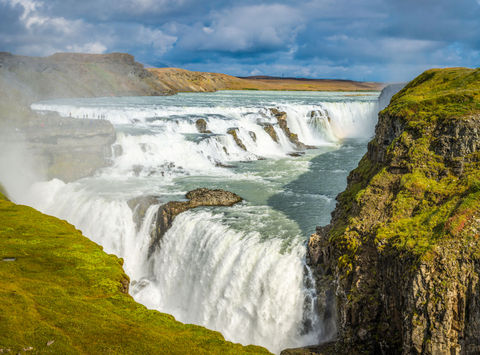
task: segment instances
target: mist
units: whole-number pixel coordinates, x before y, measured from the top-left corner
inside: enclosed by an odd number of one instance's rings
[[[45,166],[39,158],[35,159],[28,147],[24,135],[9,128],[0,128],[0,137],[2,137],[0,144],[0,150],[2,153],[0,156],[0,183],[6,191],[8,196],[13,202],[20,203],[24,203],[28,200],[29,190],[33,183],[40,181],[45,180]]]

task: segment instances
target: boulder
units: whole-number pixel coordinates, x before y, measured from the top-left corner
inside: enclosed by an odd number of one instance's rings
[[[212,133],[212,131],[208,130],[207,129],[207,123],[205,119],[198,119],[195,123],[197,129],[199,133],[204,133],[204,134],[208,133]]]
[[[186,197],[189,201],[172,201],[160,206],[158,210],[154,237],[150,246],[149,254],[151,255],[159,245],[160,242],[164,235],[171,226],[176,216],[181,213],[194,208],[202,206],[231,206],[243,200],[241,197],[231,192],[219,189],[212,190],[205,188],[198,188],[187,193]]]

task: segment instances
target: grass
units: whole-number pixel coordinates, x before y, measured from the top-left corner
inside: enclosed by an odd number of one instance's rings
[[[373,242],[379,252],[385,250],[405,252],[426,260],[431,259],[435,252],[435,247],[449,240],[457,241],[471,252],[480,254],[478,230],[475,226],[480,222],[480,165],[479,153],[454,158],[463,161],[464,169],[460,175],[453,171],[448,157],[440,155],[432,148],[440,133],[438,127],[458,127],[457,122],[473,120],[480,115],[480,69],[450,68],[429,70],[419,76],[393,97],[390,105],[379,114],[385,121],[398,120],[405,123],[404,132],[387,147],[385,164],[375,164],[366,155],[350,176],[351,180],[346,191],[339,195],[338,216],[330,232],[330,239],[342,250],[338,262],[348,274],[354,267],[358,252],[367,241]],[[390,172],[390,166],[399,166],[405,170],[401,173]],[[370,144],[370,150],[379,144],[375,138]]]
[[[122,268],[123,261],[115,256],[106,254],[102,248],[85,237],[71,225],[64,221],[43,214],[29,207],[17,205],[9,201],[0,192],[0,352],[10,349],[13,354],[25,351],[40,354],[95,354],[100,353],[127,354],[268,354],[264,348],[253,346],[245,347],[225,341],[221,334],[199,326],[182,324],[169,315],[147,309],[133,300],[124,290],[129,280]]]
[[[425,125],[439,120],[446,119],[450,120],[468,117],[480,112],[480,69],[454,68],[446,69],[432,69],[425,72],[413,80],[402,90],[393,97],[391,103],[383,112],[390,115],[405,117],[413,127],[416,124]]]

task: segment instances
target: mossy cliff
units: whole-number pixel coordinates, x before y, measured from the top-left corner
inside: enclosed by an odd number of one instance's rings
[[[221,334],[198,326],[179,323],[172,316],[148,309],[137,303],[128,294],[129,279],[122,269],[122,260],[102,251],[101,247],[89,240],[67,222],[40,213],[32,208],[11,203],[0,193],[0,353],[68,354],[268,354],[265,349],[254,346],[245,347],[225,341]]]
[[[337,324],[338,340],[335,345],[338,352],[400,354],[480,354],[480,69],[453,68],[426,71],[393,97],[389,106],[380,113],[375,135],[359,165],[349,176],[347,189],[337,197],[338,203],[329,226],[322,227],[310,238],[308,251],[310,264],[315,268],[318,282],[320,308],[334,308],[333,317]]]

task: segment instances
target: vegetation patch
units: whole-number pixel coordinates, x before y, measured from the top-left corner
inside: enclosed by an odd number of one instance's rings
[[[269,353],[265,349],[255,346],[243,346],[225,341],[221,334],[199,326],[182,324],[169,315],[148,309],[137,303],[127,294],[128,278],[122,268],[123,261],[115,256],[106,254],[102,248],[85,237],[71,225],[64,221],[43,214],[29,207],[17,205],[0,196],[0,351],[15,353],[28,352],[46,354],[96,354],[100,353],[121,354],[253,354]]]
[[[395,121],[405,123],[403,131],[384,148],[380,147],[385,137],[378,135],[369,145],[369,152],[350,175],[348,187],[338,198],[339,204],[329,236],[341,252],[337,262],[348,274],[353,268],[359,252],[367,243],[373,243],[378,251],[387,250],[412,254],[424,260],[431,260],[435,247],[449,240],[455,240],[468,247],[470,252],[479,252],[478,234],[472,226],[477,225],[480,212],[480,160],[476,151],[465,142],[469,139],[475,143],[476,139],[468,136],[476,132],[480,108],[480,69],[453,68],[444,70],[435,69],[427,71],[408,84],[405,88],[394,96],[389,106],[380,113],[380,129],[387,133]],[[383,150],[385,156],[380,163],[373,152]],[[435,145],[439,140],[445,143],[442,151],[436,150]],[[473,127],[472,132],[460,130],[462,122],[470,123],[461,127]]]

